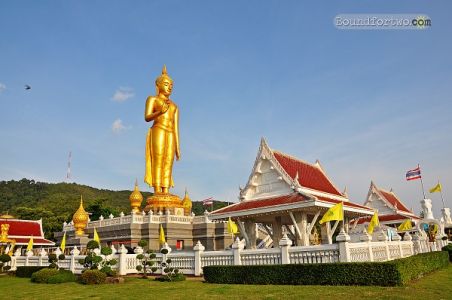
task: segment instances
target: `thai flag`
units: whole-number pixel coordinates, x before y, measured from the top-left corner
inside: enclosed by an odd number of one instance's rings
[[[419,179],[421,178],[421,172],[419,164],[418,167],[414,169],[407,171],[406,175],[406,179],[407,181]]]
[[[203,206],[213,205],[213,197],[209,197],[209,198],[202,200],[203,204]]]

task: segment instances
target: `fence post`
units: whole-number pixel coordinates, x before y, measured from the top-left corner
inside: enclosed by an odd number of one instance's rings
[[[292,242],[288,237],[286,233],[285,233],[282,238],[279,242],[279,244],[281,252],[281,264],[290,264],[290,262],[289,249],[292,244]]]
[[[232,243],[233,259],[233,264],[236,265],[241,265],[241,252],[244,248],[244,246],[243,244],[238,237],[237,237],[233,244]]]
[[[80,252],[77,247],[78,246],[74,246],[74,247],[70,252],[71,256],[70,267],[71,272],[75,274],[75,266],[76,262],[75,261],[75,257],[79,255],[80,253]]]
[[[410,243],[410,256],[414,255],[414,246],[412,240],[412,236],[408,233],[410,232],[406,232],[403,238],[403,241],[409,241]]]
[[[169,246],[167,242],[165,242],[162,247],[160,252],[162,252],[163,249],[166,249],[167,251],[167,253],[162,253],[162,265],[164,262],[166,266],[167,257],[169,253],[170,254],[172,250]],[[164,275],[167,273],[165,272],[164,271],[165,267],[162,266],[161,270],[161,274]],[[167,217],[169,216],[167,212],[166,218]],[[168,210],[167,211],[168,213]]]
[[[43,260],[46,255],[47,257],[47,253],[42,247],[39,253],[39,257],[38,264],[39,266],[43,266]]]
[[[342,228],[336,238],[337,243],[338,241],[339,255],[339,261],[342,262],[350,262],[350,255],[349,246],[350,236],[345,232],[343,228]]]
[[[381,228],[380,227],[380,232],[377,236],[378,240],[380,241],[384,241],[385,245],[385,248],[387,260],[391,260],[390,250],[389,249],[389,241],[390,243],[388,236],[385,231]]]
[[[127,263],[126,258],[127,250],[122,243],[121,245],[118,252],[119,252],[119,263],[118,270],[119,275],[126,275],[127,271]]]
[[[416,233],[415,233],[412,238],[414,251],[414,254],[417,254],[422,253],[421,249],[420,236]]]
[[[372,239],[373,237],[367,232],[366,228],[364,228],[362,233],[360,236],[360,241],[361,241],[367,244],[367,250],[370,263],[371,262],[375,259],[373,259],[372,243]]]
[[[199,240],[198,241],[193,249],[194,251],[194,275],[196,276],[200,276],[202,273],[202,264],[201,255],[205,249],[205,248],[201,243]]]
[[[400,258],[401,258],[405,257],[403,256],[401,240],[402,240],[401,236],[397,233],[394,235],[392,235],[392,240],[398,243],[399,250],[400,254]]]

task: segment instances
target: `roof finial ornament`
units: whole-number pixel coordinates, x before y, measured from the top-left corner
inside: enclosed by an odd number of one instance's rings
[[[347,186],[345,186],[343,192],[342,191],[343,196],[348,198],[348,190]]]

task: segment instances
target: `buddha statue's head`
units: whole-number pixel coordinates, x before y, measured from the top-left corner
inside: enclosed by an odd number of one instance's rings
[[[156,86],[157,94],[162,94],[166,96],[167,97],[171,94],[173,85],[173,80],[168,76],[166,66],[164,65],[162,70],[162,74],[157,78],[155,82]]]

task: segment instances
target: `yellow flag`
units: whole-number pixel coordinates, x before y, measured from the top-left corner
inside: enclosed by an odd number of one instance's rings
[[[440,183],[438,182],[439,183],[428,191],[431,193],[440,192],[442,191],[442,187]]]
[[[66,233],[65,231],[61,242],[60,248],[62,252],[64,252],[66,243]]]
[[[98,242],[98,243],[100,247],[100,239],[98,234],[96,228],[94,228],[93,240],[97,242]]]
[[[410,230],[412,228],[412,224],[410,219],[408,219],[406,220],[397,227],[398,231],[403,231]]]
[[[372,234],[374,230],[375,226],[379,226],[379,223],[378,214],[379,213],[375,212],[371,219],[367,230],[369,234]]]
[[[160,225],[159,241],[162,246],[163,245],[166,243],[165,234],[165,233],[161,224]]]
[[[239,233],[238,232],[238,228],[237,224],[233,221],[232,221],[230,217],[229,218],[227,223],[227,227],[228,233],[233,234]]]
[[[33,236],[32,236],[29,241],[27,247],[26,251],[27,250],[28,251],[32,251],[33,247]]]
[[[344,216],[343,215],[343,202],[341,202],[331,207],[323,216],[319,223],[322,224],[329,221],[338,220],[338,221],[343,220]]]

